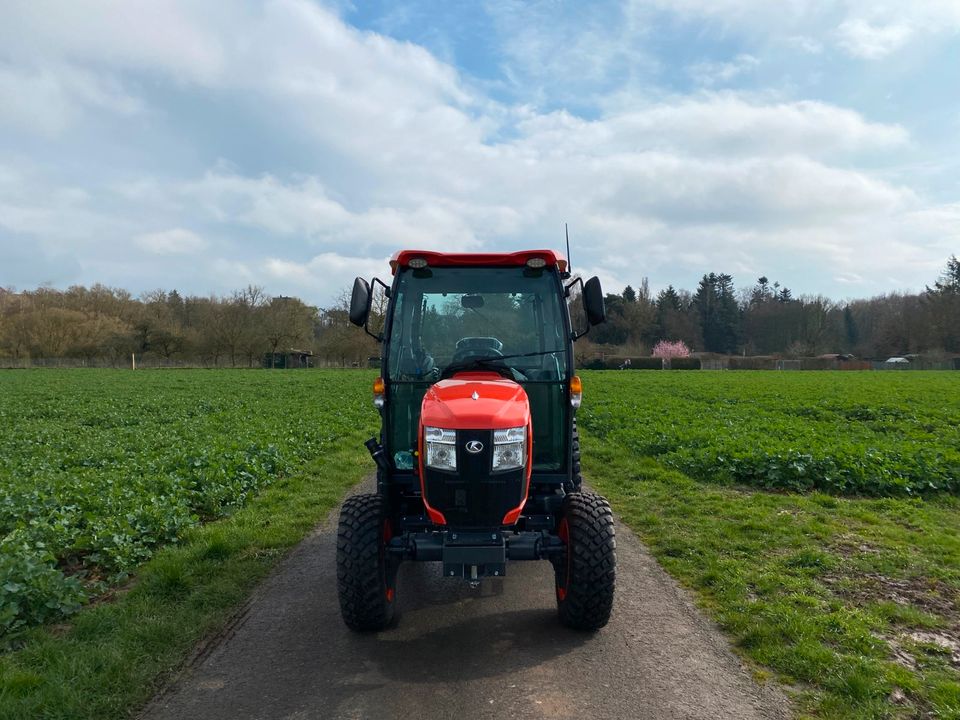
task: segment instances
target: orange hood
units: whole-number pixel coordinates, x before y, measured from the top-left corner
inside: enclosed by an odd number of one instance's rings
[[[523,388],[515,382],[496,373],[479,371],[459,373],[452,378],[437,382],[429,388],[423,399],[421,414],[421,425],[451,429],[499,429],[511,427],[528,426],[530,422],[530,411],[528,398]]]

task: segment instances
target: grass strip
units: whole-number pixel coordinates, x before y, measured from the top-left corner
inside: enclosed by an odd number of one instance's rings
[[[695,593],[700,604],[732,638],[738,651],[752,661],[758,680],[773,677],[786,687],[801,718],[960,718],[960,656],[955,649],[960,631],[960,502],[956,497],[881,499],[842,498],[821,494],[776,493],[697,481],[619,446],[584,433],[584,469],[594,486],[608,497],[626,524],[644,540],[663,567]]]
[[[110,598],[82,610],[65,624],[35,628],[24,635],[22,649],[0,656],[0,717],[10,720],[52,718],[69,720],[124,718],[134,715],[189,657],[199,642],[219,630],[279,559],[335,507],[347,490],[371,470],[369,458],[363,450],[361,433],[345,437],[338,447],[310,462],[289,477],[281,478],[229,518],[188,530],[180,543],[163,549],[141,567],[128,588],[119,590]]]

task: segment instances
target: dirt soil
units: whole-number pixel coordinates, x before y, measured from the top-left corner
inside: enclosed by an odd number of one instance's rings
[[[506,579],[487,580],[475,591],[462,581],[440,577],[437,564],[404,564],[399,579],[400,620],[392,630],[372,635],[353,635],[341,623],[336,595],[335,514],[286,558],[222,635],[208,642],[176,681],[142,713],[143,720],[369,718],[560,718],[753,720],[790,717],[788,702],[776,687],[757,685],[718,629],[695,608],[689,596],[656,563],[635,536],[620,523],[617,527],[618,573],[616,603],[611,624],[596,634],[575,633],[557,624],[551,566],[546,562],[511,563]]]

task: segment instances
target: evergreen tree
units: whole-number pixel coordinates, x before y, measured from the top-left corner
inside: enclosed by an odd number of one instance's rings
[[[732,275],[711,273],[702,277],[694,298],[694,304],[700,316],[705,349],[710,352],[727,353],[735,353],[739,341],[740,313],[734,292]]]
[[[717,277],[714,272],[702,277],[695,294],[693,302],[699,314],[705,349],[710,352],[723,352],[722,345],[722,334],[720,327],[718,305]]]
[[[658,293],[655,303],[655,322],[657,339],[676,340],[680,339],[681,330],[687,323],[680,296],[674,287],[671,285]]]
[[[761,276],[751,292],[750,301],[750,306],[756,306],[768,301],[771,297],[772,294],[769,285],[769,279],[765,276]]]
[[[667,309],[680,310],[681,304],[679,295],[673,286],[669,285],[666,289],[660,291],[657,296],[656,303],[658,311],[661,312]]]
[[[729,353],[736,353],[740,338],[741,314],[735,295],[732,276],[728,274],[719,274],[717,278],[718,306],[718,318],[722,352]]]
[[[927,295],[954,296],[960,295],[960,260],[954,254],[948,259],[946,269],[942,272],[939,279],[935,283],[933,288],[927,287],[926,290]]]
[[[946,267],[932,288],[928,287],[921,299],[925,307],[932,338],[940,348],[948,352],[960,352],[960,260],[955,256],[951,256]]]
[[[843,314],[843,319],[845,338],[847,345],[847,350],[852,351],[859,341],[859,332],[855,318],[851,308],[848,304],[844,309]]]

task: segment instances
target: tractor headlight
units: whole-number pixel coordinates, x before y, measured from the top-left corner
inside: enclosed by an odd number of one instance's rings
[[[424,437],[426,458],[425,462],[428,467],[442,470],[453,471],[457,470],[456,453],[456,431],[453,430],[424,426]]]
[[[527,434],[525,426],[494,431],[494,441],[492,465],[492,471],[503,471],[523,467],[526,462],[526,444]]]

